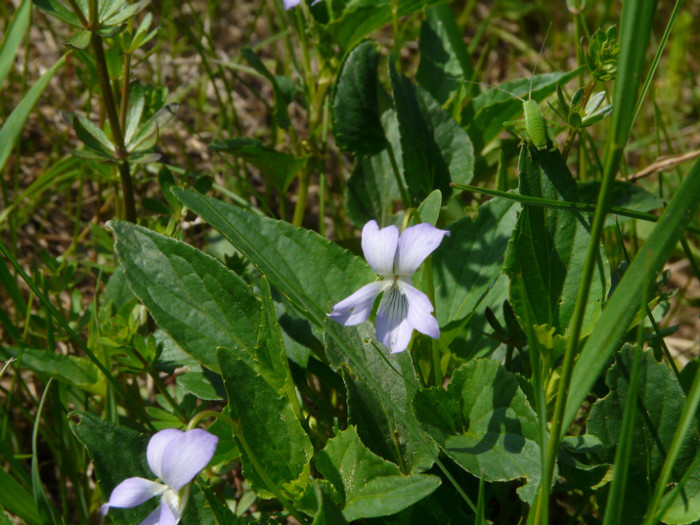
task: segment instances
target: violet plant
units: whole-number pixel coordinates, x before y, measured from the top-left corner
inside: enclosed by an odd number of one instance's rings
[[[68,46],[23,97],[3,90],[16,103],[0,127],[0,166],[15,179],[1,187],[0,228],[12,242],[0,241],[2,299],[0,385],[4,473],[0,478],[0,520],[32,523],[196,524],[205,523],[517,523],[690,524],[700,520],[699,360],[669,347],[680,307],[669,288],[685,274],[684,300],[697,271],[700,164],[683,155],[656,162],[649,152],[676,148],[665,128],[650,134],[650,125],[693,127],[694,91],[678,90],[684,102],[673,109],[649,87],[668,79],[684,83],[691,11],[656,12],[656,2],[626,2],[605,11],[572,0],[564,7],[518,2],[488,6],[420,0],[335,1],[271,0],[265,3],[161,2],[114,0],[24,0],[2,12],[10,22],[0,48],[0,90],[21,53],[23,37],[31,45],[37,27]],[[55,84],[72,86],[64,115],[74,134],[56,141],[38,180],[20,182],[29,145],[20,134],[41,94]],[[508,136],[502,124],[524,116],[520,97],[548,117],[544,124],[563,145]],[[19,234],[65,224],[73,229],[66,250],[37,255],[41,268],[32,267],[34,242],[15,243]],[[491,61],[512,52],[506,63],[533,66],[551,17],[554,21],[540,70],[489,89],[504,70]],[[678,178],[651,175],[671,162],[678,168]],[[649,42],[663,15],[667,30]],[[36,218],[28,211],[45,207],[53,215]],[[683,75],[667,71],[681,57]]]

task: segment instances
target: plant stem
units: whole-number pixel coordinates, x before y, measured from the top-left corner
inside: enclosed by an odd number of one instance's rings
[[[388,143],[387,150],[390,160],[392,166],[392,170],[394,174],[402,199],[405,209],[408,210],[411,206],[412,201],[410,196],[405,186],[397,163],[392,145]]]
[[[90,16],[91,44],[93,50],[103,102],[106,114],[109,121],[116,148],[116,156],[120,160],[119,169],[125,209],[125,219],[131,222],[136,222],[133,186],[128,163],[126,159],[128,153],[125,148],[123,135],[110,81],[102,39],[98,33],[97,7],[96,0],[89,0]]]
[[[439,345],[439,340],[431,339],[431,348],[433,373],[435,384],[438,388],[442,388],[444,379],[441,367],[441,357]],[[432,305],[435,305],[435,291],[431,261],[428,259],[424,264],[424,272],[426,287],[426,291]]]

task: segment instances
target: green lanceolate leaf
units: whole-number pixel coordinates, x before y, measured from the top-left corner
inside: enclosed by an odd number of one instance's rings
[[[440,190],[434,190],[421,202],[417,209],[416,215],[414,217],[414,224],[423,223],[428,223],[435,226],[439,217],[442,201],[442,196]]]
[[[347,49],[351,48],[372,32],[391,22],[392,18],[392,0],[377,0],[370,2],[337,2],[338,7],[333,9],[335,18],[328,26],[328,33],[333,36],[335,40],[342,49]],[[428,5],[436,4],[441,0],[403,0],[398,3],[398,16],[402,17],[412,13]]]
[[[70,114],[69,117],[75,131],[78,136],[85,146],[94,153],[107,159],[112,158],[115,151],[115,147],[104,131],[93,123],[88,119],[77,114]]]
[[[260,325],[258,333],[258,342],[253,355],[253,360],[256,368],[265,379],[276,391],[280,392],[286,387],[294,388],[293,382],[287,360],[282,334],[278,322],[268,280],[264,278],[261,281],[261,306]]]
[[[379,85],[377,71],[379,55],[372,41],[363,41],[347,54],[341,66],[334,90],[332,106],[332,121],[335,140],[341,150],[353,152],[358,155],[373,155],[386,148],[386,141],[380,121],[377,93]]]
[[[501,273],[506,252],[506,248],[516,222],[521,205],[508,201],[495,199],[487,202],[479,208],[479,214],[476,220],[464,218],[448,226],[452,235],[444,238],[441,249],[434,254],[432,261],[435,284],[436,313],[439,324],[446,327],[465,318],[474,311]]]
[[[540,462],[539,431],[537,417],[520,388],[517,379],[494,360],[475,359],[455,370],[447,389],[437,388],[422,389],[415,395],[414,408],[420,422],[446,453],[468,472],[486,481],[505,481],[524,478],[529,482],[519,490],[522,500],[532,502],[540,477]]]
[[[417,82],[424,88],[443,106],[451,100],[455,106],[461,106],[461,100],[467,89],[463,81],[471,79],[473,74],[472,65],[462,38],[462,33],[457,24],[449,4],[440,4],[426,8],[426,20],[422,23],[419,43],[420,61],[416,77]]]
[[[289,399],[279,394],[250,366],[227,348],[219,348],[217,354],[228,397],[230,416],[234,422],[238,447],[242,455],[244,477],[252,484],[259,495],[269,498],[280,494],[286,497],[294,497],[300,494],[309,481],[310,461],[313,451],[311,442],[294,413]]]
[[[2,170],[14,146],[31,111],[42,93],[55,73],[63,64],[67,55],[63,55],[59,60],[36,81],[5,121],[0,128],[0,170]]]
[[[341,498],[343,513],[346,520],[351,521],[362,518],[382,516],[393,514],[411,505],[432,493],[440,484],[440,480],[437,476],[422,474],[403,475],[396,465],[374,454],[361,441],[355,428],[351,426],[328,441],[325,447],[317,456],[316,463],[319,472],[333,484]]]
[[[382,228],[400,220],[400,213],[393,213],[394,203],[402,201],[388,147],[378,153],[370,156],[357,157],[354,168],[345,190],[345,206],[348,217],[356,227],[360,228],[370,220],[376,220]],[[400,140],[395,110],[387,110],[380,118],[394,155],[400,155]]]
[[[113,221],[109,224],[116,237],[115,250],[132,290],[147,307],[160,327],[165,331],[189,354],[211,370],[218,371],[218,364],[215,353],[217,346],[225,346],[239,352],[243,356],[255,349],[257,342],[256,328],[259,321],[259,303],[243,280],[218,261],[189,245],[127,222]]]
[[[244,160],[259,169],[263,176],[270,179],[278,191],[285,192],[295,177],[308,161],[308,156],[296,157],[290,154],[276,151],[255,138],[236,138],[212,142],[210,150],[230,153],[236,157]]]
[[[287,129],[290,125],[290,120],[287,107],[288,101],[280,85],[276,76],[271,73],[263,63],[255,54],[251,49],[246,47],[241,50],[241,54],[250,65],[260,74],[270,82],[273,88],[275,96],[274,116],[280,128]]]
[[[624,496],[621,524],[641,523],[651,494],[669,448],[685,401],[685,396],[680,385],[670,368],[666,364],[656,362],[651,351],[643,351],[639,387],[636,393],[638,410],[634,426],[626,489]],[[594,404],[587,425],[587,432],[599,438],[605,447],[598,454],[601,461],[612,462],[619,439],[626,397],[630,394],[628,388],[634,353],[641,351],[634,347],[626,346],[617,354],[615,363],[609,370],[605,380],[611,393]],[[696,470],[680,495],[663,517],[664,523],[683,524],[692,523],[700,519],[700,466],[696,466]],[[695,422],[684,441],[674,467],[669,489],[679,481],[700,451],[700,438]]]
[[[471,141],[467,135],[450,115],[445,112],[427,91],[414,85],[410,80],[396,70],[390,61],[389,69],[396,112],[398,118],[405,179],[413,198],[420,201],[435,189],[439,189],[446,201],[452,193],[450,182],[463,184],[472,179],[474,159]]]
[[[76,27],[82,28],[82,24],[76,15],[69,9],[57,0],[32,0],[35,5],[39,8],[58,19]]]
[[[310,231],[282,222],[262,217],[241,208],[205,196],[195,191],[173,188],[173,192],[183,204],[201,216],[250,260],[275,288],[287,297],[296,308],[318,326],[322,326],[332,305],[348,296],[361,286],[374,280],[376,276],[365,262],[333,243]]]
[[[13,64],[18,49],[29,25],[31,10],[31,0],[23,0],[20,6],[15,12],[13,17],[9,25],[5,30],[5,37],[0,48],[0,88],[2,88],[3,83]]]
[[[589,238],[590,223],[587,217],[576,211],[525,206],[518,219],[518,223],[507,255],[506,272],[511,281],[511,303],[515,312],[522,320],[530,319],[533,324],[553,326],[558,334],[566,335],[572,315]],[[562,201],[578,201],[576,184],[558,151],[537,151],[532,148],[523,148],[520,159],[520,194]],[[596,272],[592,283],[582,333],[588,335],[599,317],[608,291],[609,273],[608,263],[601,248]]]
[[[149,436],[109,422],[88,413],[75,412],[70,415],[72,432],[86,449],[94,465],[95,475],[102,494],[103,502],[107,501],[112,491],[120,482],[130,477],[155,478],[147,463],[146,452]],[[141,522],[156,506],[158,501],[154,500],[132,509],[110,509],[109,515],[113,522],[124,525]]]
[[[332,338],[327,338],[327,355],[333,367],[342,373],[348,394],[348,409],[351,423],[355,424],[363,441],[373,452],[398,464],[403,473],[426,470],[433,464],[435,448],[431,454],[407,426],[413,425],[418,429],[418,423],[411,408],[412,399],[420,387],[410,354],[406,352],[393,354],[377,342],[372,324],[366,322],[354,328],[344,328],[328,319],[328,330],[343,330],[350,347],[354,349],[356,359],[361,360],[365,368],[372,371],[375,382],[370,384],[358,372],[355,365],[346,358],[342,351],[335,346]],[[392,399],[393,406],[385,401],[387,395]],[[402,411],[401,416],[396,410]]]
[[[503,123],[523,116],[522,101],[501,91],[491,89],[474,98],[468,106],[462,112],[462,125],[466,127],[474,146],[474,150],[478,152],[486,145],[498,136],[504,128]],[[504,83],[497,87],[527,100],[531,91],[531,97],[536,101],[541,102],[555,91],[557,84],[565,83],[579,74],[583,70],[580,68],[572,72],[562,73],[548,73]]]
[[[86,358],[69,355],[65,355],[45,350],[18,348],[4,346],[0,348],[0,358],[4,360],[14,357],[18,359],[18,365],[22,368],[50,376],[57,380],[89,392],[104,394],[105,384],[101,382],[97,369],[93,363]]]

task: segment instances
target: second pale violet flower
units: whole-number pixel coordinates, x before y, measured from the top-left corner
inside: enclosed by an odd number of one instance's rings
[[[378,339],[394,353],[404,351],[408,346],[414,329],[435,339],[439,338],[439,326],[433,314],[433,307],[428,297],[412,285],[412,276],[421,264],[439,245],[449,232],[424,223],[406,228],[400,235],[396,225],[380,228],[373,219],[365,225],[362,232],[362,249],[368,264],[383,280],[367,284],[345,299],[336,304],[329,316],[345,326],[354,326],[368,319],[376,298],[383,293],[376,316],[376,334]]]
[[[107,503],[102,506],[102,513],[106,515],[110,507],[121,508],[132,508],[155,496],[160,496],[160,505],[139,525],[176,525],[180,520],[188,500],[190,483],[194,478],[211,460],[217,447],[218,438],[205,430],[193,429],[185,432],[175,429],[164,429],[153,435],[147,447],[147,458],[150,468],[163,483],[159,483],[144,478],[134,477],[126,479],[114,488]]]

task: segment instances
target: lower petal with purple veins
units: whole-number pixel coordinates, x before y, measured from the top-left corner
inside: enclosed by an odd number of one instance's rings
[[[397,284],[385,291],[381,301],[377,312],[376,325],[376,331],[377,339],[390,349],[391,353],[396,353],[406,350],[410,341],[413,328],[408,321],[408,300]]]

